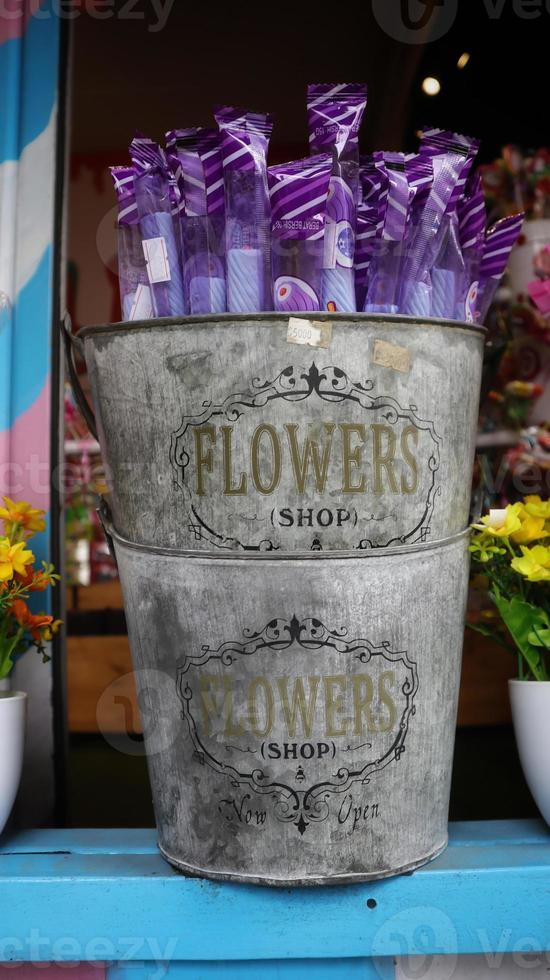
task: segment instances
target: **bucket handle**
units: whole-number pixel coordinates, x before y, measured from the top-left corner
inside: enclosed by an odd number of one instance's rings
[[[74,348],[80,345],[80,341],[72,334],[72,322],[69,313],[66,311],[60,322],[61,331],[64,341],[69,375],[71,386],[75,396],[76,401],[90,431],[96,440],[98,440],[96,419],[82,388],[76,367],[74,355]]]
[[[111,510],[107,500],[103,495],[99,495],[99,504],[97,508],[97,513],[102,526],[109,550],[110,555],[117,565],[116,555],[112,535],[113,526]]]

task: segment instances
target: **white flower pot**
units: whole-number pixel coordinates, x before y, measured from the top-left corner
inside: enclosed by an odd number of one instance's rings
[[[545,821],[550,825],[550,682],[519,680],[509,680],[509,690],[515,734],[520,760],[525,778],[535,801]]]
[[[14,803],[20,781],[23,759],[27,695],[23,692],[0,690],[0,834],[4,828]]]

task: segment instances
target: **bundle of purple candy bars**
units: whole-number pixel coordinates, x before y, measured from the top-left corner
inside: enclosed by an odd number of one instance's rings
[[[167,132],[165,150],[149,138],[137,134],[130,147],[131,165],[111,168],[118,202],[119,281],[123,319],[130,320],[200,314],[315,311],[396,313],[482,323],[522,226],[523,214],[508,216],[487,229],[480,175],[472,169],[478,141],[436,128],[422,131],[418,153],[380,152],[360,157],[358,135],[367,100],[366,85],[355,83],[309,85],[308,90],[308,123],[311,157],[267,168],[267,153],[273,124],[270,116],[230,107],[215,110],[217,129],[191,128]]]

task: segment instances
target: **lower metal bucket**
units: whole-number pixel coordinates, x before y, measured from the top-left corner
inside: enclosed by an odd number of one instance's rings
[[[125,601],[161,851],[168,861],[188,874],[271,885],[331,884],[382,878],[418,867],[438,854],[446,846],[448,809],[468,572],[467,534],[412,550],[294,557],[219,557],[163,551],[133,545],[113,534]]]

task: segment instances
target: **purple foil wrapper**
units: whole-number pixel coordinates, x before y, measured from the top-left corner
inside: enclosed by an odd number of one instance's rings
[[[358,310],[363,310],[367,295],[370,266],[377,242],[377,224],[372,217],[372,208],[360,204],[357,209],[357,225],[355,255],[355,277],[356,305]]]
[[[142,246],[134,184],[134,169],[130,166],[116,166],[110,168],[117,198],[118,212],[117,228],[118,258],[118,270],[120,301],[123,320],[146,319],[152,316],[153,311],[146,265]]]
[[[445,159],[449,154],[457,151],[463,154],[464,158],[449,198],[431,249],[431,315],[440,318],[451,318],[455,316],[457,304],[461,297],[465,268],[459,238],[457,207],[462,196],[480,143],[473,138],[438,129],[423,130],[421,139],[420,156]]]
[[[355,256],[355,281],[357,309],[363,310],[367,294],[371,263],[381,245],[389,186],[388,176],[385,170],[377,167],[372,157],[362,157],[360,167],[360,184],[362,192],[362,199],[357,209],[357,226]]]
[[[154,140],[137,132],[129,147],[130,156],[135,169],[141,172],[153,168],[157,168],[163,170],[166,166],[166,160],[164,152],[160,146]]]
[[[409,186],[414,195],[410,205],[410,226],[415,226],[427,201],[433,183],[434,175],[432,162],[429,156],[417,153],[405,154],[405,165]]]
[[[448,202],[447,207],[447,213],[452,213],[457,207],[459,201],[464,194],[466,186],[473,164],[474,159],[479,149],[479,140],[448,131],[433,128],[423,130],[421,135],[420,154],[432,156],[445,154],[454,147],[463,147],[467,149],[467,156]]]
[[[166,135],[170,158],[176,160],[180,178],[178,182],[182,189],[183,205],[179,219],[183,265],[183,281],[186,307],[192,315],[203,315],[224,312],[226,308],[226,289],[225,276],[223,202],[223,175],[219,134],[211,130],[190,128],[170,131]]]
[[[266,159],[272,124],[272,117],[231,107],[216,109],[215,117],[220,129],[225,189],[225,244],[227,268],[227,305],[230,312],[251,312],[273,309],[273,302],[271,284],[271,222]]]
[[[333,160],[333,167],[328,199],[323,266],[326,271],[322,278],[322,308],[327,310],[353,312],[356,308],[354,261],[357,203],[360,198],[358,135],[367,100],[367,87],[360,83],[316,83],[308,86],[307,100],[309,141],[312,152],[331,151]]]
[[[323,238],[332,166],[332,157],[327,154],[319,155],[270,167],[267,172],[271,207],[271,225],[273,236],[280,239],[305,240]]]
[[[207,129],[200,129],[198,133],[198,149],[203,165],[207,206],[209,253],[222,261],[224,280],[226,276],[225,261],[225,198],[222,144],[219,131]]]
[[[207,213],[206,192],[203,168],[198,149],[198,130],[193,128],[168,131],[166,135],[166,144],[171,156],[176,158],[181,169],[181,185],[186,215],[191,216],[205,215]]]
[[[479,272],[479,284],[478,321],[483,323],[508,262],[511,251],[516,243],[521,231],[525,214],[521,212],[504,218],[494,224],[487,230]]]
[[[397,301],[401,269],[404,253],[404,245],[410,213],[410,205],[414,195],[409,185],[404,153],[374,153],[373,158],[376,169],[380,172],[382,183],[388,186],[387,195],[380,247],[371,264],[369,275],[369,285],[364,307],[364,312],[377,312],[396,313],[398,308]]]
[[[224,182],[222,143],[219,132],[211,129],[199,129],[197,135],[197,145],[200,158],[202,163],[206,196],[206,214],[224,217],[225,207]]]
[[[123,165],[119,166],[114,166],[109,168],[113,180],[117,201],[118,217],[117,215],[118,224],[137,225],[138,221],[138,214],[134,183],[134,179],[135,173],[133,167],[128,165]]]
[[[316,153],[331,152],[334,148],[339,159],[344,157],[350,150],[354,155],[358,154],[358,135],[367,100],[367,86],[362,83],[316,83],[308,85],[308,96],[307,100],[309,141],[311,150]]]
[[[316,310],[321,309],[321,285],[327,200],[332,168],[332,156],[324,154],[268,168],[268,178],[272,215],[272,257],[274,300],[275,309],[283,311]]]
[[[172,213],[173,203],[164,152],[155,144],[143,136],[137,136],[130,146],[130,152],[136,171],[134,183],[143,251],[146,263],[154,314],[157,317],[182,316],[187,312],[184,296],[180,251]]]
[[[456,212],[448,210],[452,197],[465,166],[471,154],[473,141],[464,138],[449,144],[444,153],[436,153],[431,150],[426,155],[431,156],[434,175],[433,183],[423,209],[407,243],[402,280],[398,303],[401,313],[424,317],[432,314],[432,291],[431,272],[439,255],[444,255],[451,224],[443,219]]]
[[[455,316],[456,307],[460,297],[465,271],[464,261],[460,246],[458,235],[458,223],[455,215],[449,226],[443,246],[431,271],[432,293],[432,300],[431,315],[438,318],[451,319]]]
[[[471,322],[477,321],[477,307],[479,287],[479,271],[484,248],[486,225],[486,214],[484,196],[480,173],[471,173],[465,197],[458,202],[457,211],[459,240],[464,263],[464,272],[454,318]]]
[[[380,170],[384,168],[387,175],[388,190],[382,238],[390,242],[399,242],[404,239],[409,216],[409,206],[413,196],[410,190],[406,168],[404,154],[392,152],[386,153],[374,153],[375,166]]]

